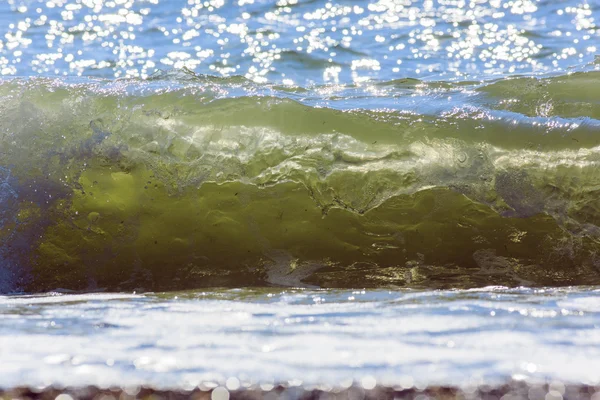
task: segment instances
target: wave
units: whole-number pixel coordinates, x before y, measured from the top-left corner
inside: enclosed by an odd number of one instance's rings
[[[600,73],[590,72],[543,78],[520,77],[491,82],[428,82],[407,80],[351,86],[330,86],[303,88],[257,85],[238,77],[224,79],[171,72],[143,80],[106,81],[14,78],[0,83],[0,291],[40,291],[61,287],[73,289],[178,289],[203,286],[308,285],[327,287],[369,287],[393,285],[419,287],[469,287],[491,284],[514,285],[600,284]]]

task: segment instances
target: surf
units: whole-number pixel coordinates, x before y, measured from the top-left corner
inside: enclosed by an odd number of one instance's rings
[[[488,286],[600,284],[599,188],[600,110],[597,95],[598,71],[539,78],[507,78],[485,82],[426,82],[412,79],[358,85],[297,87],[253,83],[240,77],[219,78],[183,72],[159,74],[146,80],[15,78],[0,82],[0,237],[1,291],[43,291],[59,287],[78,290],[137,288],[171,290],[210,286],[288,285],[349,288],[395,286],[438,288]],[[379,108],[379,96],[395,99]]]

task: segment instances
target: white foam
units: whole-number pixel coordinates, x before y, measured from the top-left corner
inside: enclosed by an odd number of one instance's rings
[[[600,336],[596,327],[600,318],[594,289],[569,290],[549,289],[542,292],[531,289],[488,288],[476,291],[319,291],[297,290],[258,292],[246,290],[160,295],[95,294],[34,297],[0,297],[0,386],[61,384],[66,385],[134,386],[185,387],[211,381],[225,391],[244,382],[266,383],[301,380],[303,385],[338,385],[351,380],[370,388],[374,383],[392,385],[410,381],[412,385],[443,384],[468,385],[475,380],[498,382],[515,377],[522,379],[551,379],[562,382],[600,383],[600,372],[595,366],[600,356]]]

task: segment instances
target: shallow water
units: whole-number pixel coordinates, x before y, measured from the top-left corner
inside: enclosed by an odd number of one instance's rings
[[[0,385],[78,385],[122,386],[146,384],[162,388],[191,388],[201,383],[233,386],[278,383],[347,387],[353,381],[366,387],[376,384],[422,387],[437,384],[465,387],[483,384],[500,384],[509,379],[549,382],[600,384],[600,372],[597,367],[600,354],[600,292],[598,288],[532,289],[509,289],[497,287],[472,290],[428,291],[402,290],[316,291],[292,289],[236,289],[147,294],[49,294],[41,296],[6,296],[0,298]]]

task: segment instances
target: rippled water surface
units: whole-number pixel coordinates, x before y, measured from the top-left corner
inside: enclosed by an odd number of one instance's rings
[[[366,79],[390,80],[405,77],[447,79],[506,74],[555,72],[592,63],[600,48],[598,22],[600,5],[597,1],[511,0],[430,0],[422,1],[400,0],[363,1],[233,0],[112,0],[8,0],[0,3],[0,73],[6,75],[88,75],[108,77],[146,77],[158,69],[185,68],[219,76],[241,75],[257,82],[277,82],[291,84],[360,82]]]
[[[244,290],[217,290],[163,294],[110,294],[19,296],[0,297],[0,385],[59,383],[65,385],[152,384],[159,387],[192,387],[201,382],[225,383],[230,377],[247,384],[291,381],[304,384],[348,385],[353,381],[369,385],[373,382],[407,387],[441,384],[462,386],[501,383],[506,379],[573,382],[599,385],[600,371],[597,367],[600,354],[600,293],[597,288],[565,289],[524,289],[486,288],[466,291],[325,291],[260,289]]]

